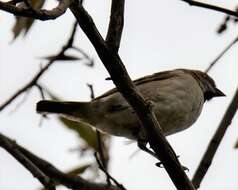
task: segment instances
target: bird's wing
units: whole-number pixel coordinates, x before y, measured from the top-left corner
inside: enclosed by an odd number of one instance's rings
[[[130,107],[127,103],[127,105],[119,104],[113,104],[115,105],[111,105],[109,106],[107,111],[111,113],[114,112],[122,111],[128,109]]]
[[[133,83],[137,86],[142,85],[142,84],[154,81],[161,80],[165,80],[169,78],[171,78],[177,76],[177,74],[175,72],[171,71],[165,71],[161,72],[155,73],[151,75],[150,75],[134,80]],[[97,100],[103,98],[112,94],[118,92],[117,88],[114,88],[110,90],[100,96],[97,97],[93,100]]]
[[[174,73],[176,72],[170,71],[165,71],[163,72],[155,73],[151,75],[146,76],[135,80],[133,81],[135,85],[139,85],[149,82],[161,80],[165,80],[176,76],[178,75]]]

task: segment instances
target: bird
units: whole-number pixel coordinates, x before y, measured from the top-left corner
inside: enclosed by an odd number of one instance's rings
[[[139,91],[146,100],[152,103],[153,110],[165,136],[171,135],[189,128],[198,118],[205,102],[210,100],[215,97],[226,96],[223,92],[217,88],[213,79],[207,74],[199,70],[183,69],[176,69],[155,73],[138,79],[133,81]],[[137,141],[140,148],[143,149],[143,146],[148,142],[148,138],[145,134],[142,140],[143,128],[135,112],[118,90],[114,88],[88,102],[66,101],[40,100],[37,104],[36,109],[38,113],[45,114],[59,114],[67,119],[75,121],[100,130],[108,134],[116,136],[120,136]]]

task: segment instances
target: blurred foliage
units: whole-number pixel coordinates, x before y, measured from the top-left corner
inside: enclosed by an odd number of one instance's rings
[[[86,164],[81,166],[80,166],[67,172],[66,173],[66,174],[74,176],[81,174],[83,174],[90,166],[91,168],[91,164]],[[61,185],[59,183],[55,182],[56,187],[57,185]],[[41,190],[47,190],[45,188],[41,188]]]
[[[92,127],[85,123],[81,123],[70,120],[60,116],[59,118],[58,116],[59,121],[68,129],[72,130],[78,134],[79,138],[83,140],[86,146],[84,149],[91,149],[94,151],[98,151],[98,145],[97,132]],[[50,90],[43,87],[42,89],[47,93],[52,100],[60,101],[62,100],[50,91]],[[109,136],[105,134],[101,135],[103,136],[102,140],[105,140],[105,138],[109,137]]]
[[[234,23],[234,24],[238,23],[238,19],[237,18],[232,16],[226,15],[223,21],[219,26],[217,30],[217,33],[220,34],[224,33],[228,28],[228,26],[230,23]],[[238,12],[238,5],[235,10]]]
[[[35,19],[30,18],[26,17],[20,17],[16,16],[15,19],[15,23],[12,29],[13,35],[13,40],[14,40],[22,33],[23,33],[25,37],[26,35],[32,26],[35,20]],[[41,9],[43,6],[45,2],[45,0],[28,0],[29,3],[33,9]],[[20,3],[19,2],[18,6],[23,7],[27,7],[24,3],[24,2]]]
[[[91,165],[92,164],[87,164],[83,165],[79,167],[67,172],[68,175],[73,175],[73,176],[84,173]]]
[[[84,145],[80,149],[81,153],[83,153],[86,151],[100,152],[98,141],[97,131],[95,130],[90,126],[84,123],[81,123],[69,120],[63,117],[59,117],[59,121],[68,129],[72,130],[77,133],[80,139],[83,140]],[[105,164],[105,168],[109,167],[108,166],[109,158],[109,150],[110,140],[110,136],[104,133],[100,133],[101,145],[102,149],[101,149],[103,156],[104,160],[103,163]]]
[[[236,149],[238,149],[238,139],[234,147]]]
[[[99,152],[99,147],[98,142],[99,144],[99,139],[98,137],[99,133],[89,125],[85,123],[81,123],[70,120],[60,116],[58,118],[61,123],[62,123],[64,127],[72,131],[76,132],[77,136],[78,134],[79,139],[83,141],[83,148],[81,144],[80,152],[83,153],[87,151]],[[100,133],[101,144],[102,152],[104,159],[105,167],[107,168],[109,160],[109,154],[110,140],[110,136],[106,134],[102,133]],[[61,101],[61,99],[59,98],[48,89],[44,87],[42,87],[43,91],[47,93],[52,100]]]
[[[97,151],[98,147],[97,142],[97,135],[95,130],[94,130],[89,126],[85,124],[76,122],[66,119],[62,117],[59,117],[59,119],[63,125],[67,128],[76,132],[81,139],[86,143],[87,147],[84,147],[84,149],[86,149],[90,148],[94,150],[95,151]]]

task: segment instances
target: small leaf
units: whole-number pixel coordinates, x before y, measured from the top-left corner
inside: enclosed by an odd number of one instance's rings
[[[221,34],[227,30],[227,25],[228,24],[224,23],[223,24],[222,23],[218,29],[217,28],[217,33],[220,34]]]
[[[72,170],[67,172],[68,175],[74,175],[72,176],[78,175],[84,173],[90,166],[91,168],[91,164],[87,164],[83,165],[78,167],[79,168],[72,169]]]
[[[98,146],[97,145],[97,135],[95,130],[94,130],[89,126],[87,124],[75,122],[62,117],[59,117],[59,120],[63,123],[65,127],[71,130],[74,130],[78,134],[80,138],[84,140],[84,141],[89,147],[94,149],[96,151]]]
[[[33,24],[35,20],[36,19],[25,17],[18,17],[17,15],[15,23],[12,30],[13,34],[14,34],[13,39],[14,41],[23,31],[25,37],[26,35]],[[43,6],[45,2],[45,0],[29,0],[29,2],[34,9],[41,9]],[[23,3],[19,3],[21,4],[18,6],[24,7],[22,6],[26,7],[27,6]]]
[[[88,147],[94,149],[92,150],[97,151],[98,148],[97,143],[97,136],[96,131],[86,124],[73,121],[67,119],[63,117],[58,117],[59,121],[67,128],[76,132],[80,138],[81,139],[85,142]],[[59,98],[47,89],[45,87],[44,89],[50,97],[54,100],[60,101],[60,98]]]
[[[222,22],[217,30],[217,34],[221,34],[227,30],[227,25],[231,19],[231,18],[228,14],[224,19],[224,21]]]

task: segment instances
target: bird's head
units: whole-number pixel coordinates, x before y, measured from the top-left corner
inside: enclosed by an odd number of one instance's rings
[[[207,74],[201,71],[195,70],[191,70],[188,72],[191,72],[192,76],[197,80],[200,86],[203,91],[204,95],[204,101],[209,100],[210,100],[214,97],[225,96],[225,95],[222,91],[217,88],[215,83],[213,79]]]

